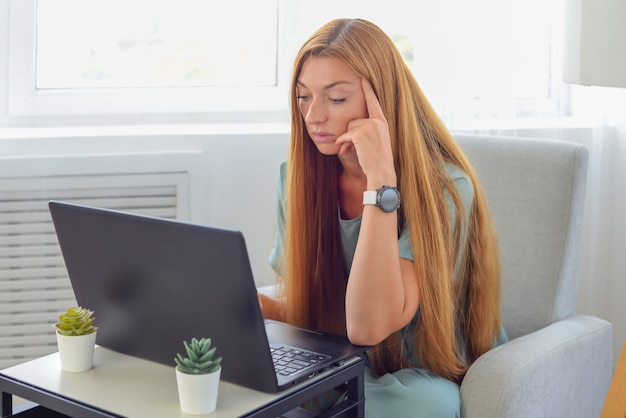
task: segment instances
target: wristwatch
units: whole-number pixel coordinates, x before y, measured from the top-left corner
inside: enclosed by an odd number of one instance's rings
[[[384,211],[388,213],[396,211],[400,206],[400,192],[396,187],[384,186],[374,191],[365,191],[363,197],[363,205],[370,204],[375,205]]]

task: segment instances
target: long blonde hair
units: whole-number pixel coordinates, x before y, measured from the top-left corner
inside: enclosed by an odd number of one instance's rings
[[[336,58],[348,65],[353,71],[371,82],[389,125],[394,163],[403,200],[399,218],[399,227],[406,220],[415,257],[414,266],[419,282],[421,298],[417,327],[413,342],[420,364],[413,364],[403,349],[403,334],[395,333],[370,350],[370,361],[375,372],[381,374],[409,366],[424,367],[445,378],[459,382],[471,363],[490,348],[499,333],[500,319],[500,267],[496,237],[485,198],[474,169],[432,108],[390,38],[374,24],[360,19],[338,19],[328,23],[315,32],[303,46],[296,57],[291,85],[291,136],[286,183],[286,205],[285,248],[282,287],[286,321],[297,325],[346,335],[345,310],[346,272],[344,268],[338,218],[338,178],[341,169],[337,157],[319,154],[308,135],[296,98],[296,83],[304,61],[311,55]],[[450,163],[465,171],[473,183],[475,195],[469,219],[465,219],[461,200],[444,164]],[[457,207],[456,225],[450,225],[444,189]],[[468,227],[467,240],[462,248],[461,238],[462,222]],[[453,276],[458,254],[462,257],[456,281]]]

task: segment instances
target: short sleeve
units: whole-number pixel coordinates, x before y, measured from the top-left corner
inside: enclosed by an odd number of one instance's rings
[[[277,228],[275,242],[269,258],[269,263],[273,270],[280,276],[281,274],[282,259],[284,251],[283,237],[284,233],[285,211],[285,200],[284,191],[286,175],[286,162],[282,162],[280,168],[280,173],[277,190]]]
[[[453,178],[455,186],[463,204],[463,220],[469,219],[469,217],[474,197],[474,191],[472,183],[467,174],[454,165],[447,164],[446,167],[451,177]],[[399,254],[401,258],[414,261],[415,257],[412,247],[408,228],[405,221],[398,243],[399,247]],[[451,228],[456,224],[456,212],[454,204],[448,192],[446,192],[445,197]],[[461,224],[461,241],[462,245],[461,254],[463,250],[467,235],[467,221],[465,221]]]
[[[398,243],[399,254],[400,258],[406,259],[414,262],[414,256],[411,243],[410,236],[406,222],[405,222],[402,229],[402,232],[399,238]]]

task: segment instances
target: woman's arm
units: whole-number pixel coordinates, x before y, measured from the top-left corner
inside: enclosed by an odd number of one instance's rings
[[[368,205],[364,208],[361,228],[346,291],[346,320],[349,339],[355,344],[368,345],[375,345],[394,332],[408,324],[416,313],[419,306],[420,298],[417,278],[411,261],[400,258],[398,248],[397,225],[397,215],[393,213],[386,213],[374,206]]]
[[[411,261],[399,258],[397,227],[398,219],[397,212],[388,213],[373,205],[366,205],[363,209],[361,227],[346,291],[346,320],[348,336],[353,343],[367,345],[375,345],[410,322],[418,310],[420,299],[418,281]],[[370,83],[363,78],[362,86],[367,108],[368,118],[350,121],[347,132],[336,140],[343,146],[339,156],[348,159],[348,153],[352,148],[356,153],[358,162],[366,178],[366,190],[375,190],[383,186],[396,186],[397,176],[394,167],[388,125],[383,111]]]

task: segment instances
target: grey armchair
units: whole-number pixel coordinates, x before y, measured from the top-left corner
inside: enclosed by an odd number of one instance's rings
[[[519,418],[596,418],[600,416],[612,377],[612,327],[609,322],[587,315],[576,315],[579,261],[588,157],[587,150],[581,145],[563,141],[464,135],[455,135],[457,140],[473,163],[483,184],[498,233],[502,259],[502,299],[503,321],[510,341],[484,354],[470,368],[461,385],[462,418],[489,418],[496,417]],[[266,286],[259,290],[271,295],[274,286]]]
[[[584,146],[563,141],[456,135],[457,140],[475,166],[486,193],[499,236],[503,267],[502,288],[503,321],[510,341],[483,355],[472,366],[461,384],[462,414],[463,418],[515,417],[532,418],[544,417],[591,418],[600,416],[612,375],[612,328],[610,323],[595,317],[576,314],[579,260],[588,155]]]

